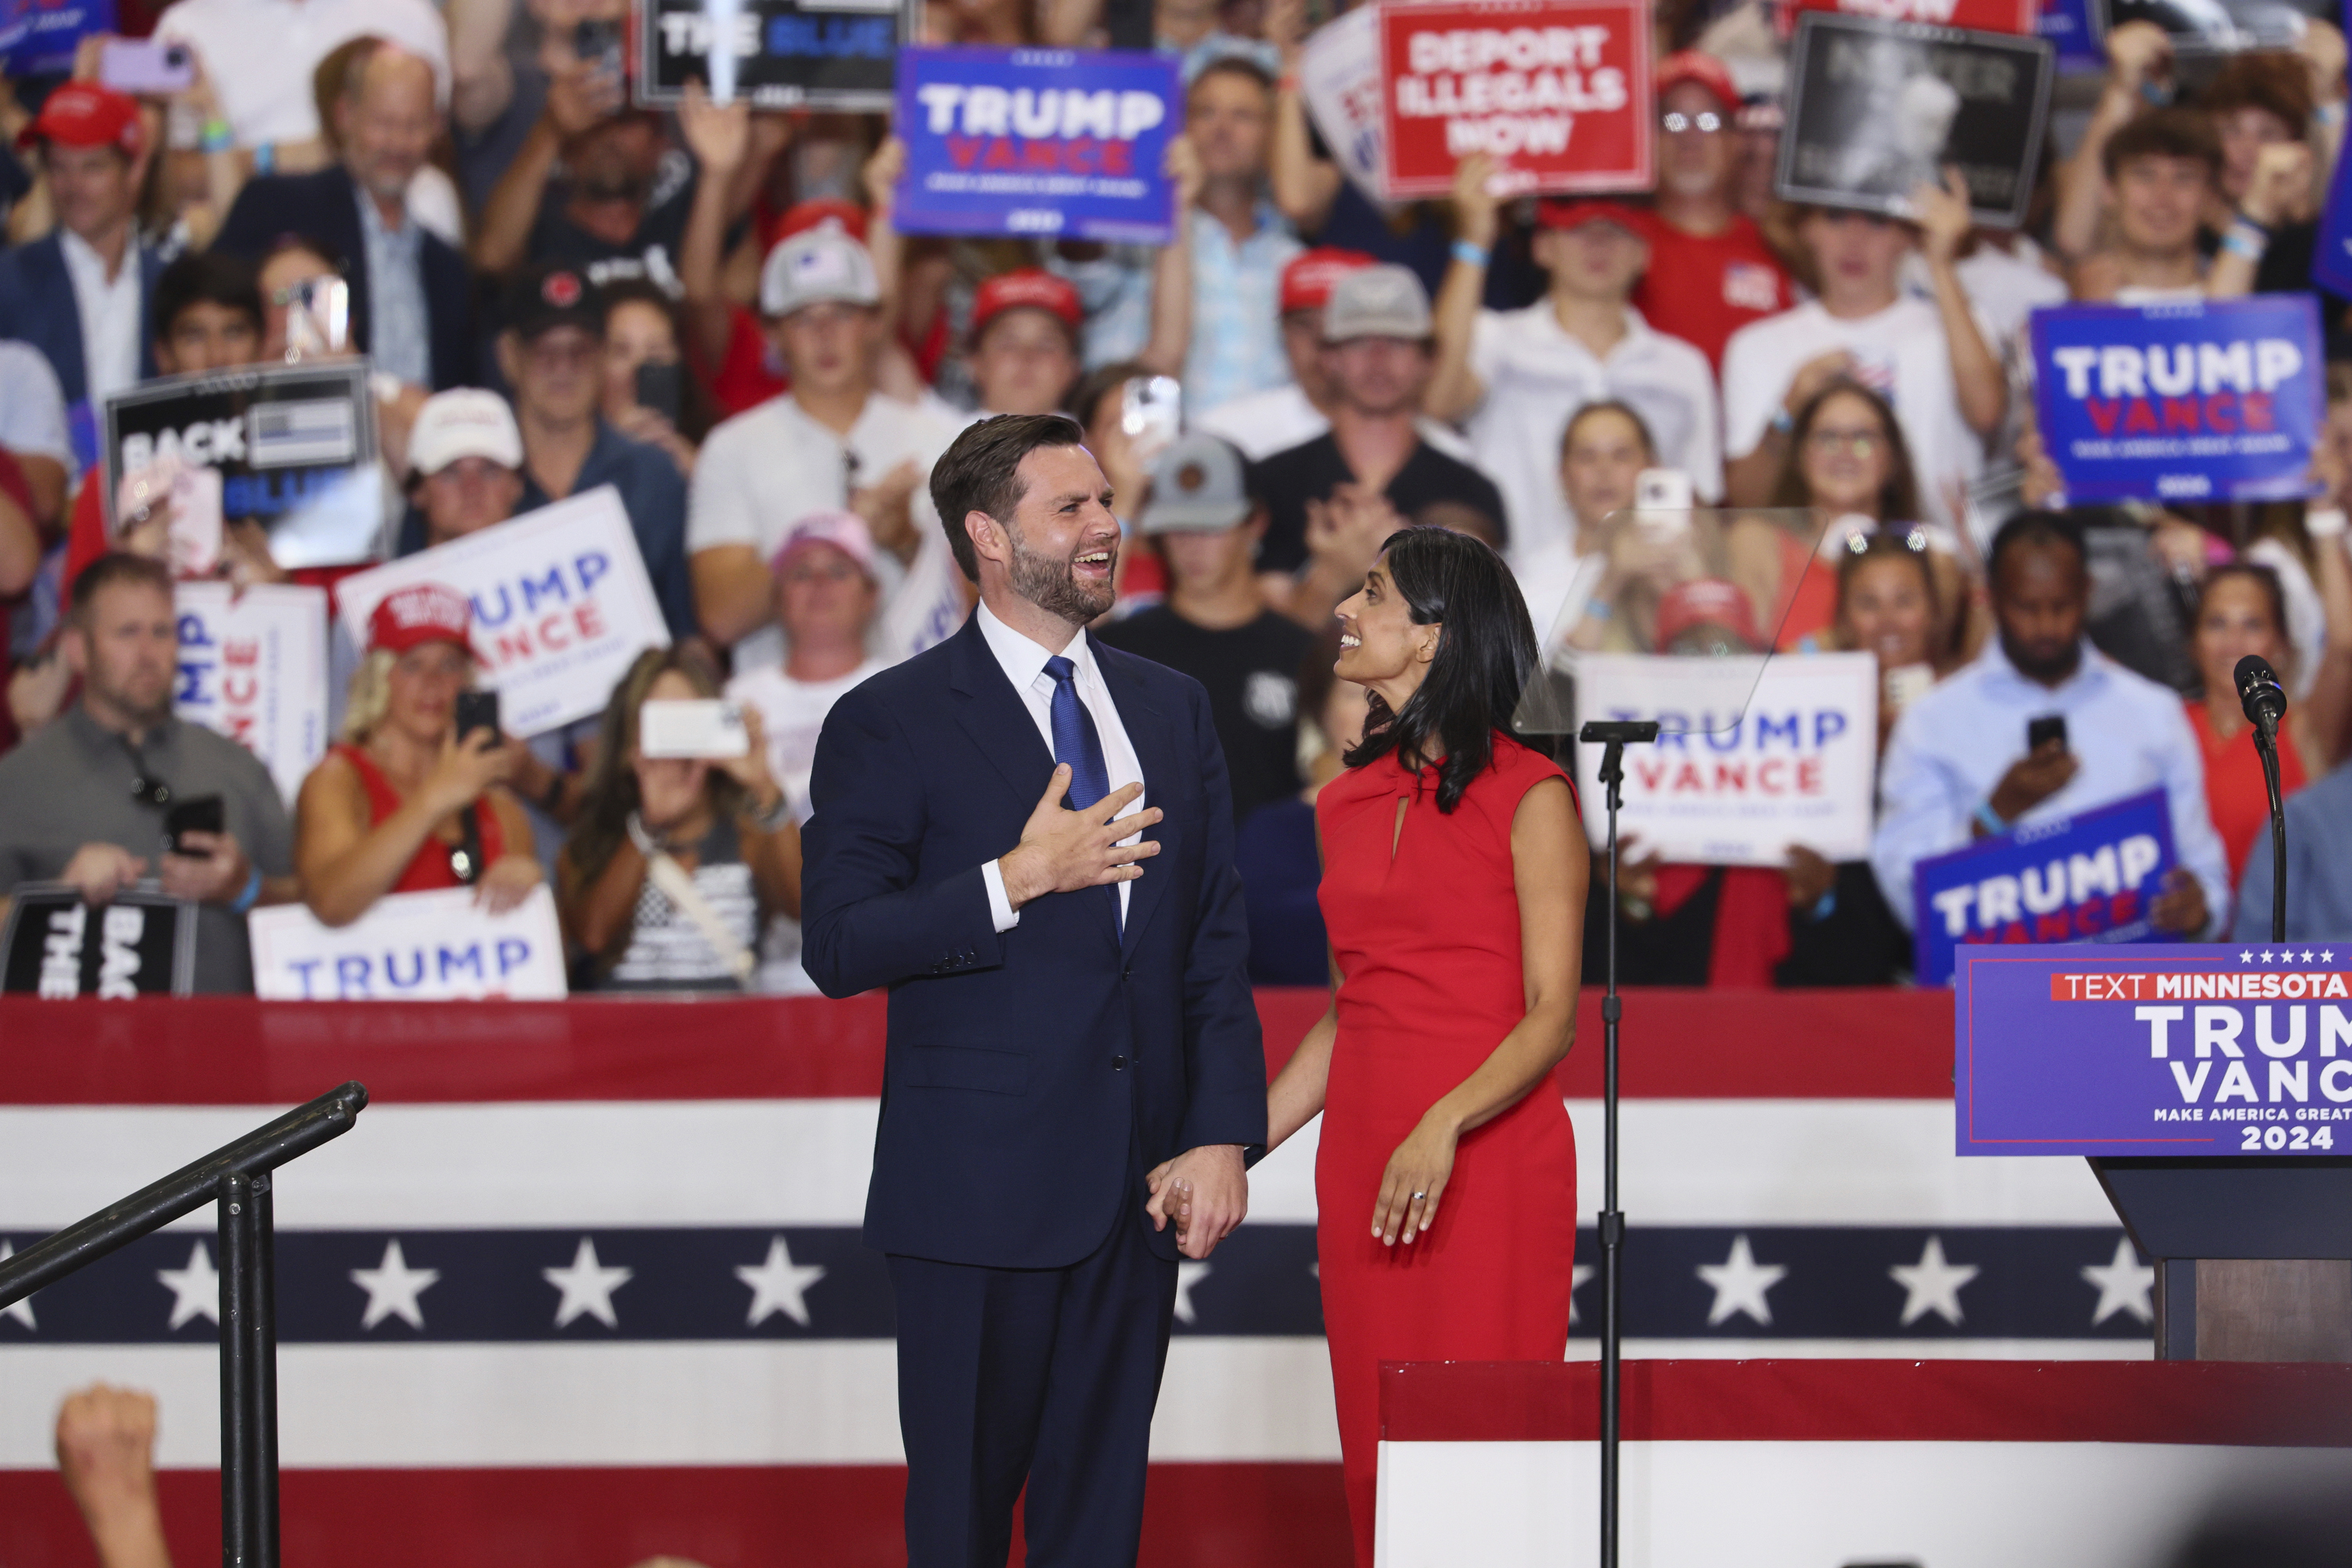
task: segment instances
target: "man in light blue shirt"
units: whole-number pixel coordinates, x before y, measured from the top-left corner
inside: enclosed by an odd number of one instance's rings
[[[2177,864],[2148,911],[2155,927],[2186,940],[2201,935],[2230,900],[2225,855],[2206,805],[2201,754],[2177,694],[2120,666],[2087,644],[2083,635],[2090,586],[2080,533],[2058,513],[2023,512],[2004,524],[1993,542],[1989,563],[2000,637],[1976,661],[1944,682],[1903,714],[1881,765],[1881,818],[1871,858],[1888,906],[1908,925],[1913,913],[1913,868],[1916,862],[2023,826],[2060,819],[2160,786],[2167,792]],[[2063,716],[2066,737],[2027,749],[2026,728],[2036,717]]]
[[[1182,377],[1186,408],[1199,412],[1286,384],[1292,378],[1277,324],[1282,270],[1304,248],[1264,191],[1276,100],[1271,80],[1252,61],[1230,56],[1213,60],[1192,81],[1187,95],[1186,133],[1199,156],[1202,180],[1192,223],[1192,329]]]

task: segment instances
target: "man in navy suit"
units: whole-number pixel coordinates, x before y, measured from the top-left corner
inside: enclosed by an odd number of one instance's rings
[[[349,322],[352,345],[372,356],[376,369],[432,391],[480,384],[480,352],[474,334],[471,286],[464,258],[446,241],[421,227],[406,207],[407,186],[426,161],[441,126],[432,66],[420,57],[384,44],[350,68],[333,114],[341,146],[341,161],[314,173],[263,176],[246,184],[224,222],[214,246],[260,264],[282,239],[296,236],[330,247],[350,285]]]
[[[1109,607],[1119,529],[1109,488],[1075,423],[1057,416],[1001,416],[969,427],[934,468],[929,486],[960,567],[979,584],[981,605],[958,635],[842,697],[824,721],[814,760],[803,897],[804,964],[827,995],[889,989],[886,1079],[864,1237],[888,1258],[898,1314],[899,1413],[909,1469],[906,1525],[910,1568],[1003,1568],[1024,1482],[1027,1561],[1036,1568],[1107,1568],[1133,1563],[1139,1551],[1149,1436],[1173,1312],[1178,1256],[1205,1257],[1246,1210],[1244,1153],[1265,1139],[1265,1066],[1253,996],[1225,770],[1204,690],[1190,678],[1105,647],[1083,628]],[[1154,1199],[1145,1175],[1173,1160]]]
[[[93,83],[69,82],[54,89],[19,142],[37,145],[58,222],[48,235],[20,247],[0,250],[0,337],[24,340],[40,350],[55,372],[77,428],[77,458],[85,465],[96,458],[93,434],[105,399],[155,374],[148,312],[162,258],[140,242],[136,224],[137,197],[149,163],[144,132],[134,100]]]

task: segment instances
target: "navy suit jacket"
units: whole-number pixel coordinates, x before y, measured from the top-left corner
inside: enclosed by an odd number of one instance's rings
[[[263,176],[246,183],[214,242],[215,247],[258,263],[284,237],[298,236],[329,247],[343,265],[350,287],[350,328],[353,345],[364,353],[371,346],[370,283],[356,187],[345,167],[336,164],[309,174]],[[433,391],[480,384],[480,350],[474,332],[471,284],[464,258],[448,243],[427,232],[421,239],[419,260],[429,321]]]
[[[79,310],[58,233],[55,232],[22,247],[0,249],[0,337],[28,342],[46,355],[58,379],[64,399],[68,405],[87,400],[89,390]],[[152,355],[154,323],[147,319],[163,260],[153,249],[141,246],[137,251],[141,284],[140,374],[143,378],[156,374]]]
[[[1124,935],[1099,889],[1044,896],[1024,906],[1013,931],[995,931],[981,868],[1012,849],[1051,777],[1055,759],[972,618],[956,637],[857,686],[830,710],[815,752],[803,887],[803,963],[829,996],[889,989],[886,1080],[864,1235],[881,1251],[971,1266],[1065,1268],[1092,1254],[1122,1221],[1144,1226],[1160,1256],[1175,1257],[1173,1228],[1152,1234],[1140,1207],[1136,1173],[1197,1145],[1263,1145],[1266,1131],[1266,1083],[1260,1028],[1246,970],[1248,947],[1225,767],[1203,688],[1188,677],[1094,641],[1092,648],[1163,820],[1146,833],[1162,847],[1131,887]]]

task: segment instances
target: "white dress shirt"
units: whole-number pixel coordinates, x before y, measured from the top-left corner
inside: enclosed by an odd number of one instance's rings
[[[103,259],[92,247],[70,230],[59,228],[61,253],[75,296],[81,333],[87,399],[94,410],[101,410],[107,398],[138,384],[142,308],[140,251],[135,237],[126,244],[121,261],[110,280]]]
[[[1039,729],[1050,755],[1055,751],[1050,710],[1056,684],[1045,665],[1055,653],[1010,627],[992,612],[983,600],[975,612],[985,642]],[[1144,782],[1141,766],[1095,658],[1087,635],[1082,630],[1061,653],[1075,666],[1074,686],[1080,700],[1094,721],[1104,755],[1108,787],[1113,793],[1128,784]],[[1019,913],[1011,907],[998,861],[991,860],[982,868],[994,929],[1002,933],[1019,924]],[[1126,917],[1130,893],[1128,880],[1116,884],[1122,922]],[[1123,816],[1146,809],[1148,792],[1126,807]],[[1129,845],[1140,837],[1139,832],[1119,842]]]
[[[1913,868],[1918,861],[1969,844],[1973,814],[2026,751],[2026,725],[2034,717],[2057,712],[2068,720],[2068,747],[2081,765],[2070,783],[2016,819],[2024,827],[2075,815],[2160,786],[2166,791],[2177,860],[2199,879],[2210,916],[2219,920],[2230,907],[2231,884],[2226,857],[2207,807],[2201,750],[2189,725],[2179,695],[2121,666],[2085,642],[2076,672],[2053,689],[2020,674],[1994,638],[1972,664],[1950,676],[1904,712],[1889,741],[1880,773],[1880,816],[1871,859],[1890,910],[1907,929],[1914,921]]]

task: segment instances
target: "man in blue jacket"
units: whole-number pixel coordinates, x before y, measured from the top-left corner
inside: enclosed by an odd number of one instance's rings
[[[58,222],[49,234],[23,247],[0,250],[0,338],[23,340],[41,350],[56,374],[68,413],[79,467],[96,460],[95,436],[105,399],[155,374],[148,313],[162,258],[139,240],[135,212],[150,154],[135,100],[93,83],[68,82],[53,90],[18,140],[37,148]]]
[[[933,469],[929,487],[961,569],[979,585],[980,606],[959,634],[842,697],[825,721],[814,760],[803,900],[805,967],[828,995],[889,990],[886,1079],[864,1237],[888,1258],[898,1312],[899,1412],[909,1471],[906,1520],[909,1568],[1003,1564],[1024,1482],[1027,1561],[1037,1568],[1107,1568],[1136,1561],[1150,1430],[1172,1317],[1180,1238],[1146,1191],[1146,1173],[1172,1159],[1162,1191],[1190,1194],[1181,1252],[1204,1258],[1246,1210],[1244,1152],[1265,1139],[1265,1069],[1253,999],[1226,774],[1204,690],[1192,679],[1106,647],[1083,629],[1109,606],[1119,529],[1108,486],[1072,421],[1054,416],[1001,416],[967,428]]]

